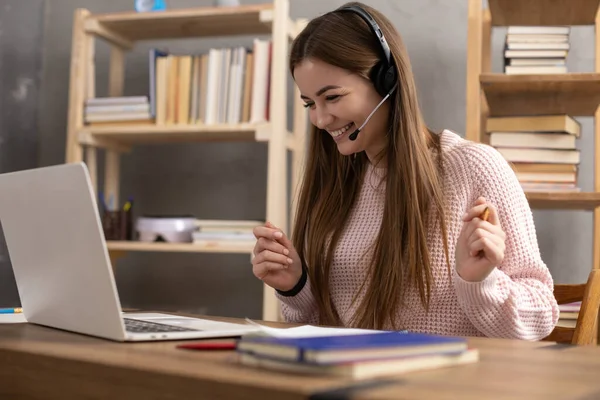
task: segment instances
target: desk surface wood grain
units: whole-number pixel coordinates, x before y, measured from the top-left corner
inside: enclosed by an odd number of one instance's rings
[[[234,351],[196,351],[175,348],[179,342],[118,343],[30,324],[3,324],[0,330],[0,398],[15,399],[45,399],[64,398],[93,399],[120,398],[131,400],[144,399],[328,399],[341,398],[364,399],[529,399],[587,399],[600,398],[600,348],[557,345],[551,343],[479,338],[469,338],[470,345],[480,350],[480,362],[470,365],[410,373],[380,380],[363,382],[337,378],[294,375],[250,368],[237,364]]]

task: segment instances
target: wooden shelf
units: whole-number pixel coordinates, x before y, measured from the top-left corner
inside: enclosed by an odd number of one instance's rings
[[[551,75],[510,75],[495,73],[480,74],[480,81],[489,106],[490,117],[499,116],[508,116],[554,114],[568,114],[572,116],[593,116],[600,103],[600,73],[575,73]]]
[[[540,25],[544,26],[555,25],[594,25],[596,13],[600,4],[600,0],[506,0],[488,0],[492,25],[497,26],[522,25]]]
[[[250,254],[254,247],[254,243],[249,243],[247,247],[235,246],[230,245],[226,241],[218,242],[213,246],[204,246],[191,243],[178,243],[156,242],[151,243],[147,242],[131,241],[107,241],[107,246],[109,251],[116,251],[161,252],[177,252],[200,253],[233,253]]]
[[[253,5],[245,5],[237,7],[208,7],[189,9],[179,9],[156,12],[125,12],[105,14],[95,14],[86,20],[85,27],[87,32],[111,39],[111,35],[126,41],[135,41],[161,39],[170,39],[217,36],[252,35],[272,34],[273,3]]]
[[[561,193],[557,192],[530,192],[525,194],[532,209],[552,209],[593,210],[597,207],[600,207],[600,193],[589,192],[571,193],[566,192]]]
[[[79,139],[85,142],[91,137],[106,140],[114,140],[120,143],[132,145],[137,144],[200,141],[254,141],[267,140],[268,125],[238,124],[221,124],[208,126],[204,125],[131,125],[96,127],[91,126],[82,128]]]
[[[271,129],[270,124],[245,124],[187,125],[165,125],[161,126],[149,124],[95,127],[91,126],[85,127],[79,132],[79,143],[101,148],[113,148],[119,151],[128,151],[128,147],[137,145],[200,142],[265,142],[269,140]],[[288,132],[286,145],[289,150],[294,149],[295,141],[293,134]]]

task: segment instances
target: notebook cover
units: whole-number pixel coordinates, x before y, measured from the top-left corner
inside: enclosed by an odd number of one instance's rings
[[[358,349],[389,347],[406,347],[449,344],[461,344],[466,343],[466,339],[458,337],[443,336],[409,332],[375,332],[371,334],[344,335],[334,336],[295,338],[253,337],[242,337],[241,342],[250,342],[280,346],[285,346],[303,350],[316,351],[324,351]]]

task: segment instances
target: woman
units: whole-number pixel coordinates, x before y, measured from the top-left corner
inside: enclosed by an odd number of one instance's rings
[[[382,14],[361,3],[352,3],[312,20],[291,46],[290,70],[299,88],[313,124],[306,167],[291,241],[281,230],[269,223],[253,229],[257,240],[252,263],[254,275],[276,290],[286,320],[293,322],[381,329],[401,329],[447,335],[499,337],[538,340],[550,334],[558,319],[558,307],[553,294],[553,279],[540,256],[532,215],[525,196],[513,171],[497,151],[487,145],[470,142],[447,130],[437,135],[427,128],[420,113],[411,65],[399,34]],[[479,217],[489,212],[487,221]],[[386,39],[379,39],[378,28]],[[370,17],[376,24],[369,27]]]

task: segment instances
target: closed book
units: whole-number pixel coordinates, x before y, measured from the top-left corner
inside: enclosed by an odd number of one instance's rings
[[[511,167],[517,172],[526,173],[536,173],[540,172],[547,173],[577,173],[577,165],[571,164],[540,163],[511,163]]]
[[[487,119],[486,126],[486,132],[492,132],[500,131],[505,132],[565,132],[579,137],[581,133],[581,125],[569,115],[562,115],[545,115],[527,116],[505,117],[492,117]]]
[[[557,183],[549,182],[551,183],[543,182],[520,182],[522,189],[526,192],[580,192],[581,188],[577,187],[574,183]]]
[[[412,356],[431,354],[454,353],[465,351],[468,343],[463,338],[407,332],[400,332],[374,331],[373,333],[350,335],[342,335],[319,337],[293,338],[280,338],[246,335],[238,342],[237,351],[283,360],[323,364]]]
[[[581,301],[577,301],[575,302],[568,303],[564,304],[560,304],[558,307],[560,312],[579,312],[581,307]]]
[[[568,72],[566,65],[550,66],[543,66],[537,65],[521,66],[507,65],[505,68],[505,72],[507,75],[528,74],[563,74]]]
[[[132,104],[148,104],[149,100],[147,96],[121,96],[119,97],[107,97],[91,98],[86,100],[85,105],[88,106],[119,105]]]
[[[556,173],[546,172],[528,173],[514,172],[518,180],[523,183],[570,183],[574,184],[577,180],[576,173]]]
[[[539,26],[517,25],[512,25],[507,27],[507,34],[510,35],[518,34],[521,35],[529,34],[542,35],[568,35],[570,32],[570,26]]]
[[[366,379],[378,377],[396,375],[416,371],[429,370],[473,363],[479,361],[479,351],[475,349],[469,349],[463,352],[448,354],[433,354],[421,356],[396,358],[392,359],[363,361],[324,365],[284,361],[257,356],[245,353],[239,353],[239,362],[247,366],[273,370],[280,372],[321,376],[325,375],[356,379]]]
[[[497,148],[497,150],[507,161],[512,162],[550,163],[579,164],[580,160],[580,152],[577,150],[564,150],[525,148]]]
[[[573,135],[560,133],[540,133],[518,132],[492,132],[490,135],[490,145],[497,147],[509,147],[532,148],[563,149],[567,149],[571,150],[576,149],[576,142],[577,138]]]

